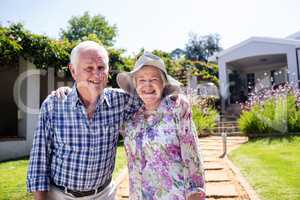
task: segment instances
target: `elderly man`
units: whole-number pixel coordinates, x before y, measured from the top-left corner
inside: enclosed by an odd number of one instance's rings
[[[75,81],[75,84],[70,93],[63,100],[54,95],[50,95],[42,104],[38,125],[34,135],[33,147],[31,152],[27,180],[27,188],[29,192],[34,192],[34,196],[36,200],[50,199],[52,200],[69,199],[67,200],[76,199],[89,200],[87,199],[108,200],[115,199],[116,188],[111,181],[114,166],[117,142],[121,125],[140,107],[141,103],[137,97],[130,96],[122,90],[105,88],[107,83],[109,66],[108,67],[109,60],[107,52],[103,47],[96,43],[91,41],[85,41],[76,46],[71,53],[71,62],[69,69]]]
[[[109,59],[107,52],[103,47],[96,43],[91,41],[87,41],[81,43],[74,48],[71,53],[71,63],[69,68],[76,83],[68,96],[62,100],[55,96],[51,95],[44,101],[41,107],[39,122],[34,134],[34,140],[30,158],[27,181],[27,188],[29,192],[34,192],[35,199],[49,199],[53,200],[66,199],[102,199],[109,200],[115,198],[115,186],[111,183],[112,174],[114,167],[116,148],[120,127],[124,120],[133,114],[140,107],[140,101],[131,97],[121,90],[111,89],[105,88],[107,83],[109,66],[108,68]]]

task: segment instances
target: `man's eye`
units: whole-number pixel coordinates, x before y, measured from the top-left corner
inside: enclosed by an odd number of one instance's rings
[[[85,68],[85,71],[90,72],[92,71],[92,68]]]
[[[98,68],[99,71],[104,71],[105,67],[101,66],[99,67]]]

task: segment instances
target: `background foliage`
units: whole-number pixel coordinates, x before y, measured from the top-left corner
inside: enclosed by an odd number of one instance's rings
[[[90,15],[89,12],[85,12],[82,16],[74,16],[68,21],[69,25],[66,30],[62,29],[60,35],[61,35],[61,39],[66,39],[69,41],[82,41],[88,39],[88,37],[93,37],[98,39],[103,45],[108,46],[112,46],[114,42],[115,38],[117,34],[117,29],[116,25],[109,25],[108,21],[106,20],[104,16],[100,15],[100,14],[93,16]]]
[[[143,48],[138,55],[130,56],[124,56],[126,49],[117,49],[112,46],[117,34],[117,29],[116,25],[110,25],[102,15],[91,16],[87,11],[81,16],[73,16],[69,21],[69,25],[66,30],[61,29],[61,39],[53,39],[46,36],[32,33],[25,28],[23,24],[19,23],[13,23],[7,27],[0,26],[0,67],[7,66],[18,62],[19,57],[21,56],[29,60],[35,64],[37,68],[46,69],[50,67],[68,72],[69,56],[72,49],[80,42],[86,40],[91,40],[99,43],[105,46],[109,53],[110,61],[110,70],[109,85],[116,87],[115,78],[118,72],[131,70],[137,57],[145,50]],[[196,75],[199,81],[209,81],[218,84],[218,66],[214,64],[206,62],[208,56],[219,50],[219,40],[217,35],[211,35],[202,37],[190,38],[185,50],[178,48],[170,53],[159,50],[154,50],[153,53],[161,57],[165,62],[168,73],[173,76],[185,85],[187,84],[187,80]],[[192,54],[200,56],[195,59],[188,55]],[[199,42],[192,42],[195,38]],[[201,48],[196,47],[201,43]]]

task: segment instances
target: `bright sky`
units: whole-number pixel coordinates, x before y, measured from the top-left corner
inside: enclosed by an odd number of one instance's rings
[[[176,48],[183,48],[188,40],[188,36],[190,32],[196,33],[200,35],[206,35],[212,33],[218,33],[221,37],[221,47],[227,48],[253,36],[285,37],[295,32],[300,31],[300,0],[183,0],[85,0],[1,0],[0,9],[0,21],[2,25],[7,25],[7,21],[21,21],[25,23],[26,28],[35,33],[44,33],[53,38],[58,38],[60,29],[67,27],[67,22],[72,16],[81,15],[87,10],[92,14],[101,14],[106,17],[110,24],[116,24],[118,28],[118,35],[116,39],[115,47],[127,49],[128,54],[136,53],[143,47],[147,50],[159,49],[170,52]]]

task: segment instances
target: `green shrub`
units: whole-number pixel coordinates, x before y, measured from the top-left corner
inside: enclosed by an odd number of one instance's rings
[[[300,132],[300,112],[297,107],[296,103],[297,103],[295,95],[289,94],[288,95],[284,95],[274,98],[269,99],[262,103],[252,106],[251,109],[243,112],[242,113],[238,121],[239,127],[242,132],[248,134],[261,134],[280,133],[282,134],[290,132]]]
[[[194,122],[199,136],[207,134],[214,132],[213,131],[216,127],[216,121],[218,114],[218,112],[214,109],[210,107],[205,108],[203,109],[202,110],[200,106],[194,105],[192,108],[193,120]]]

